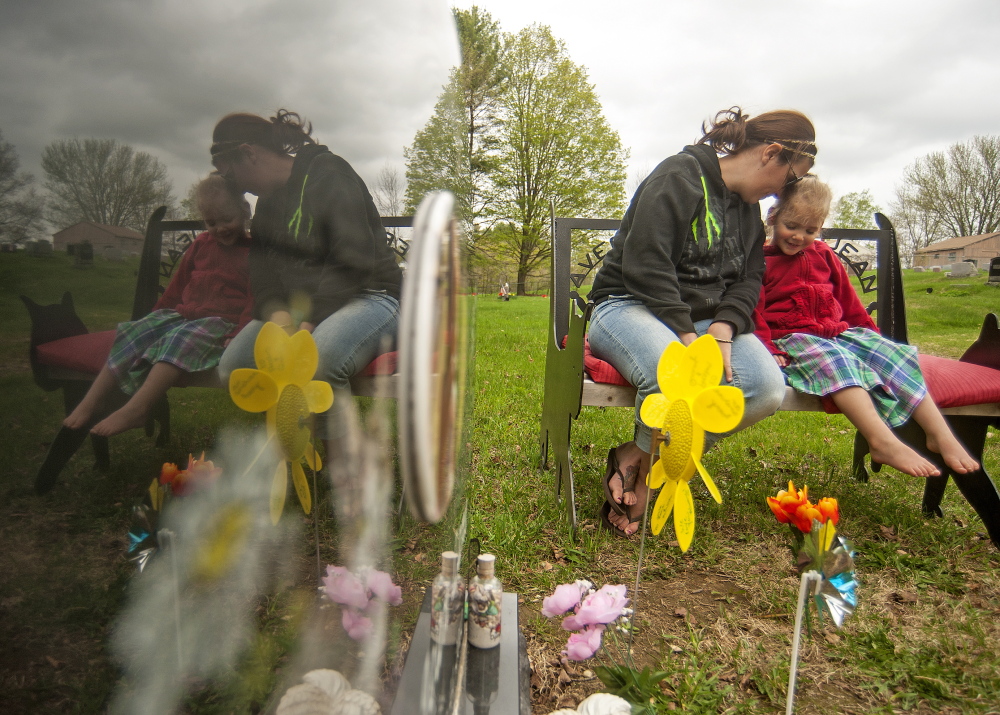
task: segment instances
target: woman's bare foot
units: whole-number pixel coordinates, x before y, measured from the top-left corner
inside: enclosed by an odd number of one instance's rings
[[[641,520],[646,504],[647,490],[646,479],[649,469],[649,455],[642,451],[633,441],[619,447],[618,452],[619,463],[623,473],[630,475],[629,470],[635,470],[634,491],[622,493],[622,502],[626,507],[626,515],[621,515],[612,511],[608,517],[611,524],[629,536],[635,534],[641,526]]]
[[[612,476],[608,484],[615,502],[627,506],[632,506],[638,502],[636,492],[643,453],[633,441],[619,446],[616,451],[616,455],[620,473]],[[623,480],[621,474],[625,475]]]
[[[940,476],[940,470],[931,462],[897,438],[893,434],[891,437],[878,441],[869,440],[870,452],[873,461],[890,466],[902,472],[918,477]]]
[[[955,473],[964,474],[976,471],[980,468],[980,464],[968,453],[949,428],[944,434],[933,435],[927,432],[927,448],[932,451],[941,454],[945,462]]]
[[[99,436],[108,437],[116,435],[135,428],[144,427],[148,414],[140,408],[133,406],[130,402],[98,423],[91,429],[91,433]]]

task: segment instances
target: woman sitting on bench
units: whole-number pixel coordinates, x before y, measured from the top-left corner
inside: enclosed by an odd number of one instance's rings
[[[646,396],[657,391],[656,371],[658,360],[669,343],[679,341],[686,345],[707,333],[718,339],[725,367],[724,381],[743,389],[746,413],[736,432],[776,412],[784,396],[783,376],[765,346],[754,336],[753,312],[758,299],[764,268],[764,230],[758,202],[808,173],[816,157],[815,132],[810,120],[796,111],[773,111],[750,119],[737,107],[720,112],[698,143],[663,161],[638,187],[589,294],[595,304],[588,335],[594,355],[612,364],[637,390],[635,440],[610,450],[604,482],[607,499],[601,510],[602,524],[621,537],[634,535],[645,507],[652,432],[639,419],[639,407]],[[706,433],[706,450],[725,435]]]
[[[151,409],[184,374],[212,369],[218,365],[226,343],[249,321],[251,304],[248,265],[249,236],[246,231],[251,209],[244,199],[230,190],[221,176],[213,175],[200,182],[196,188],[197,205],[208,230],[198,236],[185,252],[168,287],[150,314],[139,320],[119,324],[110,357],[83,399],[64,421],[64,426],[73,429],[84,429],[100,416],[108,399],[119,389],[130,397],[126,404],[92,426],[91,433],[107,437],[144,425]]]
[[[334,411],[350,397],[350,379],[395,341],[402,274],[386,236],[381,220],[367,187],[349,163],[312,139],[311,124],[304,124],[297,114],[281,110],[269,120],[253,114],[229,114],[218,122],[213,133],[212,162],[237,191],[251,193],[259,197],[251,227],[250,269],[255,319],[230,343],[219,366],[224,378],[236,368],[255,368],[254,342],[265,321],[273,322],[291,332],[306,330],[313,335],[320,356],[317,377],[330,383],[335,393]]]

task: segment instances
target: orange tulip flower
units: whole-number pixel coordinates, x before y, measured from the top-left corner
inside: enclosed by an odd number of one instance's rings
[[[829,520],[835,525],[839,522],[839,509],[837,500],[834,498],[826,497],[819,500],[816,507],[823,517],[819,520],[823,523]]]
[[[813,503],[807,502],[798,507],[795,513],[795,525],[804,533],[811,533],[813,520],[823,521],[823,516]]]
[[[802,490],[797,490],[793,482],[789,481],[787,490],[782,490],[774,497],[767,497],[766,501],[780,523],[790,523],[794,521],[797,509],[808,502],[808,487],[804,486]]]

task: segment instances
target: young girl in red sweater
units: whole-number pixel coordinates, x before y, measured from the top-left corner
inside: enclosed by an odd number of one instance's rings
[[[831,190],[811,174],[786,188],[768,218],[773,234],[764,250],[766,267],[760,298],[755,314],[756,332],[784,371],[788,383],[800,392],[822,396],[825,404],[833,403],[867,439],[873,460],[914,476],[925,477],[940,474],[936,466],[897,438],[890,428],[899,427],[912,416],[927,435],[927,449],[941,454],[948,467],[961,475],[980,468],[956,438],[927,391],[918,362],[916,349],[881,337],[857,295],[839,258],[825,242],[817,240],[830,208]]]
[[[150,314],[139,320],[119,324],[109,359],[82,401],[64,421],[66,428],[83,429],[92,425],[91,433],[110,436],[144,425],[152,407],[183,374],[211,369],[217,366],[226,344],[251,318],[252,300],[250,295],[248,265],[249,237],[246,230],[251,211],[245,199],[230,190],[221,176],[213,175],[198,184],[196,191],[197,206],[209,231],[199,234],[185,252],[168,287]],[[130,397],[125,405],[95,424],[116,388]]]

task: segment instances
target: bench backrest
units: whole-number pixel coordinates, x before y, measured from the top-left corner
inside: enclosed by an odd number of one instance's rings
[[[162,278],[169,280],[180,257],[197,234],[205,229],[202,220],[164,220],[167,206],[162,206],[153,212],[148,222],[138,272],[131,320],[138,320],[150,312],[165,288],[161,283]],[[185,246],[179,250],[169,250],[166,261],[162,256],[164,233],[179,232],[185,234],[179,241]],[[387,242],[401,260],[405,258],[409,243],[392,232],[387,231]],[[413,216],[383,217],[381,222],[385,228],[408,228],[413,226]]]
[[[848,271],[858,277],[864,294],[875,292],[877,297],[868,307],[870,313],[875,312],[876,322],[882,334],[898,342],[907,342],[907,329],[897,242],[891,222],[882,214],[874,214],[878,229],[847,229],[837,228],[823,229],[823,236],[846,265]],[[573,265],[572,256],[572,230],[617,231],[621,220],[555,217],[551,218],[552,250],[552,284],[550,308],[550,323],[555,344],[560,346],[569,329],[569,310],[586,310],[586,302],[576,291],[604,260],[606,244],[590,248],[584,261]],[[857,244],[863,241],[876,241],[876,266],[873,271],[869,261],[862,258]]]

